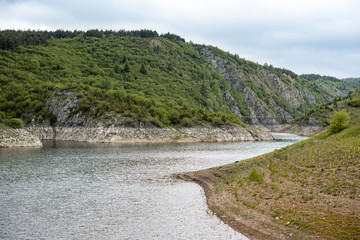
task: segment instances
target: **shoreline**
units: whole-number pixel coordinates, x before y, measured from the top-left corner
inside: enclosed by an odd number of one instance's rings
[[[214,168],[204,169],[196,171],[181,173],[177,175],[180,178],[185,181],[193,182],[201,186],[204,191],[206,199],[206,202],[209,208],[217,217],[236,231],[253,240],[274,239],[274,240],[279,239],[283,240],[292,239],[303,235],[303,233],[291,231],[281,226],[272,223],[268,221],[270,219],[262,219],[262,216],[256,216],[243,211],[243,213],[236,214],[233,209],[227,208],[226,195],[221,199],[216,195],[217,182],[219,181],[216,176]],[[311,126],[303,126],[300,131],[298,125],[289,125],[284,128],[274,132],[281,133],[296,134],[302,136],[313,136],[324,131],[324,128],[318,128]],[[217,167],[232,170],[231,164]],[[228,206],[232,206],[230,202]],[[293,236],[295,232],[296,236]]]
[[[192,182],[196,183],[202,187],[205,193],[206,198],[206,202],[209,208],[217,217],[236,231],[242,234],[248,238],[253,240],[274,239],[281,239],[285,240],[288,239],[292,239],[290,234],[284,234],[284,228],[281,232],[275,228],[268,226],[263,222],[254,218],[247,218],[240,215],[235,214],[232,210],[226,208],[225,204],[219,204],[219,200],[216,196],[216,181],[214,177],[212,169],[206,169],[198,171],[182,173],[178,175],[183,180]]]
[[[190,172],[179,173],[178,177],[186,181],[191,181],[201,186],[204,190],[208,207],[216,216],[235,230],[251,239],[356,239],[359,235],[359,213],[353,210],[359,208],[358,179],[354,173],[358,172],[359,146],[358,138],[359,130],[359,124],[342,132],[328,136],[324,135],[319,137],[313,138],[255,157],[221,166]],[[353,185],[341,185],[341,188],[333,188],[340,182],[351,182]]]
[[[204,142],[233,142],[256,141],[271,141],[275,139],[266,128],[259,126],[239,127],[241,126],[227,126],[215,127],[211,126],[203,127],[183,127],[179,128],[169,127],[162,128],[152,127],[140,127],[136,128],[132,127],[117,126],[103,127],[105,126],[89,127],[80,126],[70,127],[60,126],[56,127],[52,127],[48,125],[31,125],[21,129],[2,128],[0,134],[0,148],[27,147],[42,147],[41,140],[55,140],[74,141],[96,143],[181,143]],[[311,126],[302,126],[302,132],[294,131],[294,125],[287,125],[279,130],[274,132],[295,134],[307,136],[311,136],[320,129],[315,129]]]
[[[42,146],[41,140],[60,140],[99,143],[162,143],[177,142],[181,143],[202,142],[232,142],[255,141],[271,141],[275,139],[270,132],[252,127],[247,128],[238,126],[206,127],[173,128],[167,127],[168,128],[145,127],[136,128],[128,127],[113,127],[115,126],[105,127],[101,126],[97,127],[62,127],[40,126],[30,126],[23,129],[2,129],[0,136],[0,147],[23,147]]]

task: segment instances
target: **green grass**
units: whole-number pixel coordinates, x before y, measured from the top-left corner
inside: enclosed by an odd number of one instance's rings
[[[249,175],[249,180],[256,182],[259,184],[262,184],[264,181],[264,176],[262,172],[263,171],[256,168],[253,168]]]

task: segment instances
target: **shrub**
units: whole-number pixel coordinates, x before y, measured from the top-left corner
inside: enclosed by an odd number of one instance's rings
[[[5,120],[5,124],[10,127],[15,128],[24,128],[24,125],[22,120],[17,118],[11,118],[13,119],[9,119]]]
[[[217,126],[218,127],[223,125],[224,123],[222,119],[223,118],[218,117],[214,117],[211,121],[212,121],[213,126]]]
[[[185,127],[190,127],[194,124],[193,123],[192,119],[186,117],[181,120],[181,125],[183,125]]]
[[[88,98],[83,98],[80,102],[78,108],[79,111],[86,112],[90,110],[91,109],[90,102],[86,99]]]
[[[249,175],[249,180],[256,182],[259,184],[262,184],[264,181],[264,176],[263,172],[259,169],[255,168],[253,168]]]
[[[154,117],[151,119],[151,123],[158,127],[162,128],[166,126],[156,117]]]
[[[330,124],[328,130],[331,134],[333,134],[339,132],[347,127],[350,119],[349,113],[348,113],[344,110],[340,111],[335,111],[335,112],[330,122]]]
[[[169,121],[173,124],[176,124],[180,122],[180,117],[178,112],[176,111],[172,111],[168,117]]]
[[[357,99],[354,99],[348,102],[349,105],[353,107],[360,107],[360,98],[355,98]]]
[[[0,122],[5,119],[5,113],[0,111]]]

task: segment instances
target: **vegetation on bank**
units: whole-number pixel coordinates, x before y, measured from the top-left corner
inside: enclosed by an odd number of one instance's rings
[[[284,232],[293,238],[298,239],[310,238],[315,239],[360,239],[360,233],[360,108],[347,105],[351,100],[347,99],[337,102],[339,111],[332,116],[328,116],[331,120],[330,128],[324,133],[301,142],[261,156],[229,165],[210,169],[214,177],[213,182],[216,188],[214,195],[219,200],[221,208],[236,214],[245,219],[261,219],[263,225]],[[346,128],[346,120],[349,120],[349,124]]]
[[[216,126],[233,124],[242,125],[249,120],[250,114],[249,106],[243,90],[248,87],[253,90],[262,103],[281,123],[283,114],[273,106],[279,106],[287,111],[293,117],[301,116],[304,112],[334,96],[331,92],[320,86],[332,82],[336,83],[336,88],[351,91],[355,88],[337,79],[321,79],[321,83],[303,78],[288,70],[275,68],[267,65],[263,66],[222,51],[218,48],[185,42],[181,37],[170,33],[160,35],[152,30],[131,31],[91,30],[85,31],[24,31],[2,30],[0,36],[0,110],[7,124],[9,119],[21,119],[25,124],[34,119],[38,122],[45,120],[56,125],[56,118],[46,104],[46,100],[56,92],[65,91],[75,93],[81,101],[71,115],[81,112],[94,119],[100,119],[111,113],[121,115],[125,124],[132,125],[143,123],[158,126],[190,126],[202,124],[211,124]],[[315,99],[309,99],[308,94],[304,94],[303,99],[295,106],[276,94],[273,86],[263,79],[265,74],[278,77],[284,86],[292,86],[306,93],[311,93]],[[205,48],[235,66],[237,71],[242,74],[242,83],[233,82],[210,66],[209,62],[201,52]],[[239,109],[242,119],[232,111],[234,107]]]

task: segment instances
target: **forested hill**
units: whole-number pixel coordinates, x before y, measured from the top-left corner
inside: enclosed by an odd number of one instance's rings
[[[110,125],[123,125],[136,126],[140,124],[160,126],[187,126],[213,124],[217,126],[225,124],[241,125],[245,123],[257,125],[262,124],[270,128],[282,123],[289,123],[317,105],[333,99],[334,96],[343,96],[353,91],[360,83],[359,79],[352,79],[345,81],[329,77],[304,75],[300,76],[288,70],[276,68],[268,65],[260,65],[223,51],[214,47],[190,43],[178,36],[170,33],[161,35],[149,30],[133,31],[108,31],[90,30],[86,32],[78,31],[22,31],[2,30],[0,36],[0,121],[7,122],[14,118],[21,118],[25,123],[49,121],[53,125],[64,125],[71,126],[84,124],[84,119],[105,122]]]

